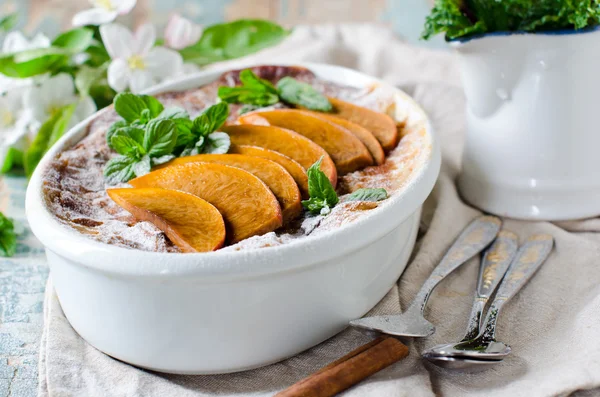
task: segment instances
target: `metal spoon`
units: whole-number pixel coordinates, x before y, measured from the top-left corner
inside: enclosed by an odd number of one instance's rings
[[[491,216],[482,216],[473,221],[460,235],[445,255],[440,263],[434,270],[421,289],[407,310],[402,315],[392,315],[368,317],[351,321],[350,325],[359,328],[376,331],[395,336],[424,337],[432,335],[435,331],[435,327],[423,317],[423,313],[429,297],[434,289],[446,276],[487,247],[497,237],[501,224],[501,219]]]
[[[437,364],[441,362],[444,366],[448,366],[448,358],[457,359],[466,359],[470,361],[486,360],[485,364],[490,364],[486,361],[493,360],[498,362],[505,358],[511,352],[511,348],[502,342],[496,341],[495,335],[497,318],[504,304],[516,294],[527,282],[546,259],[553,248],[553,238],[548,235],[536,235],[529,238],[519,250],[516,257],[510,266],[501,284],[494,300],[487,313],[484,329],[477,338],[467,341],[462,341],[456,344],[450,344],[437,346],[422,354],[425,358]]]

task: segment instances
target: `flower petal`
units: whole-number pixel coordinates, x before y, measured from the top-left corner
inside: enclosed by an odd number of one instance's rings
[[[100,26],[100,31],[103,43],[112,59],[118,59],[116,58],[127,59],[133,54],[134,40],[131,31],[121,24],[115,23]]]
[[[114,7],[119,14],[120,15],[128,14],[131,10],[135,7],[137,0],[113,0],[112,2]]]
[[[134,70],[131,74],[129,83],[130,89],[133,93],[139,93],[155,84],[151,73],[146,70]]]
[[[132,49],[134,54],[146,54],[154,45],[156,41],[156,30],[153,24],[147,23],[142,25],[136,30]]]
[[[144,60],[147,70],[158,80],[163,80],[171,76],[175,76],[181,74],[183,67],[183,60],[180,54],[173,50],[162,47],[153,47],[144,58]]]
[[[28,46],[28,41],[26,37],[22,33],[18,31],[14,31],[7,34],[4,40],[2,50],[3,53],[11,53],[21,51]]]
[[[42,33],[37,33],[31,40],[29,43],[28,49],[31,49],[46,48],[50,47],[51,43],[50,39]]]
[[[73,79],[69,74],[61,73],[48,79],[40,84],[40,95],[43,95],[46,99],[47,103],[54,107],[60,107],[72,103],[76,99],[75,94],[75,87]]]
[[[106,24],[111,22],[115,20],[118,14],[117,11],[110,11],[104,8],[98,7],[82,11],[74,15],[72,20],[72,24],[77,27],[82,26],[89,25],[93,25],[97,26]]]
[[[97,108],[92,98],[88,95],[81,97],[74,112],[70,123],[69,128],[82,121],[91,115],[96,112]]]
[[[165,42],[168,47],[176,49],[181,49],[194,44],[199,40],[202,33],[202,27],[185,18],[182,17],[178,14],[173,14],[169,20],[165,32]]]
[[[110,64],[107,71],[108,83],[111,88],[118,92],[124,91],[127,87],[129,83],[130,73],[127,63],[124,59],[114,59]]]

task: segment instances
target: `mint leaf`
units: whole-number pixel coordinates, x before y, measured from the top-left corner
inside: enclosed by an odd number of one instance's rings
[[[261,79],[257,76],[249,69],[245,69],[240,72],[240,80],[243,86],[231,87],[221,86],[218,90],[218,96],[223,102],[232,103],[242,103],[262,107],[272,105],[280,101],[277,90],[268,80]]]
[[[231,87],[221,86],[218,90],[218,96],[223,102],[232,103],[239,103],[253,105],[259,107],[269,106],[275,104],[280,101],[278,95],[263,91],[265,90],[242,87]]]
[[[189,115],[186,110],[178,107],[170,107],[165,109],[157,116],[158,118],[177,119],[183,118],[184,119],[189,119]]]
[[[136,162],[133,166],[133,170],[137,178],[138,177],[148,174],[151,170],[152,164],[150,156],[146,155],[140,161]]]
[[[291,77],[284,77],[278,82],[277,87],[281,99],[289,104],[296,105],[312,110],[324,112],[329,112],[332,110],[332,106],[328,99],[309,84],[303,83]]]
[[[242,84],[244,87],[259,89],[269,93],[277,95],[278,93],[277,89],[273,85],[270,81],[260,78],[254,73],[249,69],[245,69],[240,72],[239,77]]]
[[[112,137],[116,132],[122,128],[128,127],[128,125],[127,121],[123,120],[119,120],[119,121],[114,122],[108,129],[106,133],[106,141],[108,146],[112,149],[114,149],[111,142]]]
[[[10,257],[14,255],[16,251],[17,241],[16,235],[13,222],[9,218],[5,217],[0,211],[0,257]]]
[[[146,122],[151,118],[157,117],[164,109],[162,104],[155,98],[147,95],[138,95],[126,92],[117,94],[114,100],[115,111],[126,121],[130,123],[143,119],[144,115],[146,115]]]
[[[386,190],[382,188],[362,188],[355,191],[346,197],[344,201],[366,201],[375,202],[387,199],[388,195]]]
[[[56,37],[52,43],[53,46],[66,49],[75,54],[83,52],[92,44],[94,33],[92,29],[81,27],[83,28],[76,28],[65,32]]]
[[[211,63],[245,56],[276,44],[285,38],[291,32],[272,22],[263,20],[242,19],[232,22],[213,25],[205,29],[198,43],[183,49],[180,52],[185,62],[191,62],[200,65],[205,65]]]
[[[193,120],[193,132],[200,136],[206,136],[215,131],[223,125],[229,116],[229,108],[226,102],[221,102],[212,106],[211,106],[205,110],[197,117]]]
[[[309,200],[302,201],[302,205],[313,214],[317,215],[320,214],[325,215],[329,213],[331,209],[339,202],[339,199],[336,192],[327,176],[320,169],[323,157],[316,162],[307,170],[308,180]]]
[[[157,119],[151,121],[146,127],[143,143],[144,148],[150,157],[159,157],[164,155],[171,154],[176,145],[177,137],[177,130],[175,124],[171,121],[167,119]]]
[[[110,159],[107,163],[104,169],[103,173],[109,184],[115,184],[123,182],[127,182],[135,177],[134,166],[137,160],[124,156],[117,156],[117,157]]]
[[[129,135],[122,131],[120,131],[112,136],[111,141],[112,146],[116,152],[120,154],[128,157],[132,159],[138,160],[142,158],[147,152],[144,147]]]
[[[208,135],[202,151],[202,153],[219,154],[223,154],[227,153],[230,147],[231,143],[229,135],[223,132],[215,132]]]

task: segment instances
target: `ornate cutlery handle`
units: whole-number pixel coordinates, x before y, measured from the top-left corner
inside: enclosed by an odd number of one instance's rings
[[[552,250],[554,242],[553,236],[543,234],[531,236],[519,250],[516,257],[510,266],[501,284],[494,300],[488,311],[485,322],[484,340],[495,340],[495,331],[497,318],[504,304],[510,299],[526,284],[541,265],[546,259]]]
[[[474,339],[479,335],[482,319],[483,311],[488,300],[507,270],[517,251],[518,245],[518,238],[514,233],[507,230],[501,231],[493,244],[485,253],[479,270],[478,283],[476,290],[476,295],[472,309],[468,326],[463,341]]]
[[[434,270],[417,295],[408,310],[419,310],[423,312],[428,299],[432,291],[439,283],[444,278],[460,266],[487,247],[496,237],[501,226],[501,219],[491,216],[481,216],[473,221],[460,235],[447,252],[439,264]]]

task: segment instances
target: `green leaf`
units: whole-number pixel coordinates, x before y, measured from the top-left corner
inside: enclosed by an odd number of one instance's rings
[[[242,86],[233,87],[221,86],[218,90],[218,96],[223,102],[232,103],[242,103],[262,107],[272,105],[279,102],[278,90],[268,81],[260,78],[253,73],[250,69],[245,69],[240,72],[240,79]]]
[[[244,87],[231,87],[221,86],[218,90],[218,96],[223,102],[230,103],[238,103],[247,104],[259,107],[263,107],[273,105],[279,102],[279,99],[278,95],[263,91]]]
[[[48,149],[54,145],[64,134],[67,130],[67,128],[72,118],[74,112],[76,108],[77,104],[72,104],[66,106],[60,111],[61,115],[54,125],[52,131],[52,133],[48,142]]]
[[[254,53],[260,50],[277,44],[288,35],[289,31],[274,23],[268,21],[247,19],[232,22],[213,25],[205,29],[198,43],[183,49],[180,52],[186,62],[191,62],[202,65],[240,57]]]
[[[117,95],[114,100],[115,111],[126,121],[129,123],[142,119],[144,110],[148,110],[150,119],[151,118],[157,117],[164,109],[162,104],[155,98],[145,95],[138,95],[127,92],[122,92]]]
[[[14,255],[16,251],[17,239],[13,223],[10,219],[6,217],[0,212],[0,257],[10,257]]]
[[[7,32],[11,30],[16,24],[18,21],[18,17],[17,13],[14,13],[7,15],[0,18],[0,32]]]
[[[157,119],[151,121],[146,127],[143,146],[150,157],[159,157],[170,154],[172,153],[177,141],[177,129],[175,125],[171,120],[165,119]]]
[[[266,92],[277,95],[278,91],[276,87],[269,81],[264,79],[259,78],[258,76],[249,69],[245,69],[240,72],[239,77],[242,85],[249,88],[253,88],[263,90]]]
[[[187,111],[186,110],[179,107],[168,107],[170,108],[165,108],[157,117],[161,118],[174,119],[181,119],[179,118],[189,119],[189,115]]]
[[[325,215],[340,201],[333,186],[328,178],[320,168],[323,158],[321,158],[307,170],[308,180],[308,187],[310,199],[302,201],[302,205],[313,214],[320,214]]]
[[[9,172],[16,167],[23,166],[23,161],[24,153],[20,150],[13,147],[10,147],[7,152],[4,162],[0,169],[0,174],[4,174]]]
[[[219,154],[224,154],[228,152],[231,144],[230,138],[228,134],[223,132],[215,132],[207,135],[206,142],[202,150],[202,153]]]
[[[279,91],[279,95],[281,99],[289,104],[300,106],[312,110],[324,112],[329,112],[332,110],[332,106],[328,99],[310,85],[305,83],[300,82],[291,77],[284,77],[278,82],[277,87]]]
[[[177,134],[178,132],[176,147],[186,146],[194,141],[196,137],[192,131],[193,127],[193,121],[188,118],[177,118],[172,120],[175,125],[177,129]]]
[[[24,158],[24,166],[26,174],[29,178],[32,175],[36,167],[43,156],[58,139],[62,137],[72,117],[76,104],[72,104],[64,107],[58,111],[48,120],[43,124],[28,149],[26,150]]]
[[[366,201],[375,202],[387,199],[388,195],[386,190],[382,188],[362,188],[355,191],[346,197],[344,201]]]
[[[137,161],[134,159],[124,156],[118,156],[109,160],[105,166],[103,173],[104,173],[104,176],[109,184],[113,185],[118,183],[127,182],[135,177],[134,166]]]
[[[478,0],[436,0],[433,8],[426,20],[425,27],[422,37],[426,40],[439,33],[445,33],[447,39],[453,39],[470,35],[501,31],[538,31],[564,29],[573,30],[596,26],[600,23],[600,3],[596,0],[523,0],[504,0],[500,1]]]
[[[108,146],[112,149],[115,149],[113,148],[111,140],[113,135],[119,130],[123,128],[128,127],[128,123],[124,120],[121,120],[114,122],[108,129],[106,133],[106,141]]]
[[[146,155],[140,161],[136,162],[133,166],[133,170],[135,174],[136,178],[147,174],[151,171],[152,166],[152,162],[150,156]]]
[[[0,73],[13,78],[25,78],[49,72],[57,71],[68,63],[69,59],[69,53],[65,49],[54,47],[49,48],[28,50],[13,54],[5,54],[0,56]]]
[[[112,136],[111,140],[111,144],[115,151],[120,154],[128,157],[134,159],[138,160],[142,158],[147,152],[144,147],[133,138],[125,131],[127,129],[123,129],[118,131]]]
[[[92,44],[94,33],[92,29],[81,27],[83,28],[76,28],[65,32],[56,37],[52,43],[52,46],[67,49],[73,54],[84,52]]]
[[[97,68],[90,67],[86,65],[82,65],[76,73],[75,76],[75,85],[80,95],[84,96],[86,95],[90,95],[90,91],[93,85],[97,84],[105,77],[108,65],[107,63]]]
[[[226,102],[221,102],[211,106],[204,110],[199,116],[194,119],[192,131],[199,136],[206,136],[215,131],[223,125],[229,116],[229,108]]]

